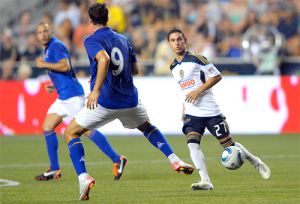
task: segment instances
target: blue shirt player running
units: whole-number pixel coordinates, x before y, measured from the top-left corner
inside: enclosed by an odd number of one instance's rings
[[[113,31],[107,26],[108,16],[108,10],[105,4],[95,3],[88,8],[89,17],[94,29],[94,34],[85,40],[85,45],[90,62],[91,76],[91,92],[88,96],[87,106],[79,112],[75,119],[74,118],[65,131],[64,136],[69,148],[71,160],[78,175],[80,194],[79,200],[85,200],[89,199],[89,190],[95,185],[95,180],[88,175],[85,165],[84,156],[84,149],[80,137],[82,133],[88,130],[96,129],[116,119],[120,120],[125,128],[136,128],[142,132],[152,145],[156,147],[166,155],[170,161],[175,171],[179,172],[182,171],[187,174],[191,174],[194,169],[191,165],[185,163],[178,158],[173,151],[165,138],[157,128],[150,123],[146,109],[139,99],[137,90],[133,84],[133,76],[139,73],[138,66],[134,51],[128,40],[123,36]]]
[[[46,68],[47,71],[53,84],[46,85],[46,90],[49,95],[56,89],[59,96],[57,100],[52,104],[48,111],[44,122],[42,126],[46,142],[50,162],[50,166],[46,172],[35,177],[36,180],[42,180],[57,179],[61,177],[61,170],[58,161],[58,142],[56,134],[54,130],[67,116],[73,119],[76,114],[85,106],[85,97],[83,88],[76,78],[74,71],[71,65],[68,51],[64,44],[53,36],[53,32],[47,23],[40,23],[37,27],[37,37],[44,46],[45,48],[45,55],[44,60],[41,58],[36,59],[36,65],[40,68]],[[104,136],[98,131],[94,130],[83,133],[87,136],[113,161],[114,165],[115,180],[119,180],[122,175],[125,165],[127,161],[126,157],[118,155],[112,148]]]

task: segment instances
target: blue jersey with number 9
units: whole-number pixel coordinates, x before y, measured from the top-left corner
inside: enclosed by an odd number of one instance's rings
[[[98,52],[102,50],[106,51],[110,58],[109,70],[103,84],[100,92],[100,96],[98,102],[102,107],[110,109],[116,109],[129,108],[137,106],[138,102],[138,93],[136,88],[133,83],[133,78],[131,70],[131,63],[137,62],[137,60],[133,49],[129,41],[123,36],[117,33],[112,31],[110,27],[103,27],[105,28],[98,29],[95,33],[85,40],[84,44],[90,61],[91,83],[91,91],[93,90],[97,75],[98,63],[95,58]]]

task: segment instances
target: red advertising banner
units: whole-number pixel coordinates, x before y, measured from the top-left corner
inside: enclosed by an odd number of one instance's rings
[[[300,77],[290,76],[284,76],[280,77],[274,76],[249,76],[247,77],[223,77],[222,81],[214,89],[214,94],[221,109],[226,116],[232,134],[296,133],[300,133]],[[51,83],[35,79],[23,81],[0,81],[0,135],[42,134],[42,126],[48,109],[58,96],[55,92],[49,95],[45,90],[45,85]],[[165,134],[182,134],[181,130],[182,124],[181,120],[182,106],[182,94],[180,88],[172,77],[164,77],[160,78],[152,77],[136,77],[134,82],[139,91],[139,96],[146,107],[151,120]],[[123,128],[120,122],[116,120],[101,128],[100,131],[105,134],[139,134],[139,132]],[[57,134],[62,134],[70,121],[66,120],[56,128]],[[87,95],[89,90],[89,84],[86,79],[80,80]]]

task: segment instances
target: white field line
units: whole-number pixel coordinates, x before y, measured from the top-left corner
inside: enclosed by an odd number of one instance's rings
[[[15,181],[7,180],[3,179],[0,179],[0,187],[5,186],[14,186],[19,185],[22,183]]]
[[[22,164],[4,165],[0,165],[0,168],[18,168],[33,167],[37,167],[42,166],[49,167],[49,163],[40,163],[38,164]],[[268,155],[260,156],[261,159],[277,159],[292,158],[296,158],[300,156],[299,154],[291,154],[289,155]],[[130,160],[130,157],[128,163],[161,163],[168,162],[168,160],[167,159],[153,160]],[[100,161],[98,162],[86,162],[86,165],[101,165],[112,164],[112,162],[110,161]],[[204,159],[207,161],[214,160],[218,160],[221,158],[217,157],[208,157]],[[72,165],[71,161],[69,162],[60,163],[59,165],[62,166]],[[184,161],[191,161],[191,158],[180,158]]]

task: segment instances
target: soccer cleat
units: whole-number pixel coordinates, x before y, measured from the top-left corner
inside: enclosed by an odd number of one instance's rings
[[[175,171],[177,171],[179,174],[180,172],[181,171],[187,175],[189,175],[193,173],[194,169],[194,167],[190,165],[183,162],[184,161],[178,161],[180,162],[176,162],[172,163],[172,165]]]
[[[60,168],[59,170],[53,170],[49,168],[48,168],[46,172],[42,174],[35,177],[36,180],[46,180],[55,179],[59,179],[61,176],[61,172]]]
[[[263,163],[260,159],[260,158],[257,157],[258,163],[255,167],[260,173],[264,179],[270,179],[271,175],[271,172],[267,165]]]
[[[89,200],[89,193],[90,189],[94,187],[96,185],[95,181],[92,177],[88,176],[87,176],[86,180],[81,184],[79,185],[80,189],[80,196],[79,200]]]
[[[118,163],[114,163],[113,172],[113,173],[115,176],[114,180],[119,180],[121,177],[123,173],[125,166],[126,165],[128,160],[127,159],[125,156],[121,156],[120,159],[120,160]]]
[[[194,190],[213,190],[214,188],[214,186],[209,182],[205,181],[201,181],[197,183],[193,183],[191,186],[191,189]]]

